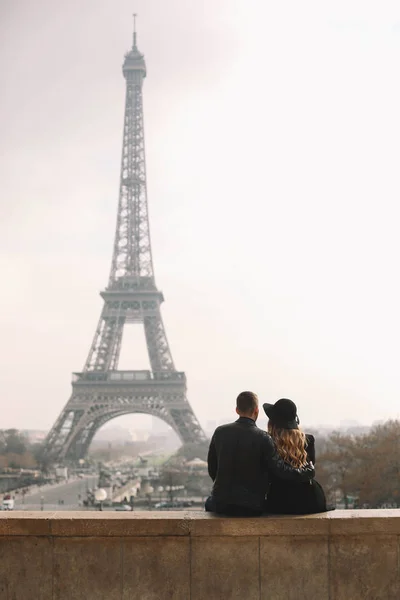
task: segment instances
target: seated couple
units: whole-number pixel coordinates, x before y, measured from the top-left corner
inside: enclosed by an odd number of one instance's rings
[[[300,514],[324,512],[328,510],[323,489],[314,479],[315,444],[313,435],[306,435],[300,430],[296,406],[291,400],[285,399],[278,400],[274,405],[264,403],[263,408],[269,419],[268,433],[255,426],[259,411],[257,394],[245,390],[238,396],[236,409],[239,419],[233,423],[221,426],[216,429],[211,440],[208,455],[208,471],[213,483],[212,495],[207,499],[205,507],[206,511],[232,516],[259,516],[263,513]]]

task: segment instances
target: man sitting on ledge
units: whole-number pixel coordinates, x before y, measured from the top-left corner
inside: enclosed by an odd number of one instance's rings
[[[211,440],[208,455],[208,472],[214,483],[211,496],[207,500],[205,506],[206,511],[231,516],[258,516],[262,514],[268,487],[268,474],[273,473],[277,477],[295,482],[303,482],[311,480],[315,473],[313,465],[308,465],[303,468],[295,468],[283,461],[277,452],[273,441],[269,434],[255,426],[259,411],[257,394],[246,390],[237,396],[236,409],[239,419],[233,423],[221,426],[216,429]]]

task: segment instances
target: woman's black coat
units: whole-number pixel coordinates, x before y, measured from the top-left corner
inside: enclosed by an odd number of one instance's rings
[[[283,514],[306,514],[324,512],[327,510],[325,494],[322,488],[318,482],[314,480],[306,483],[294,483],[282,480],[274,476],[271,480],[266,502],[266,510],[268,513]],[[306,449],[308,461],[315,465],[315,438],[311,435],[306,435],[307,443]]]

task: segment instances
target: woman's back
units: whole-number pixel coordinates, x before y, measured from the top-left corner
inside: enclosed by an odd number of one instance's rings
[[[268,430],[275,443],[278,454],[287,462],[297,468],[301,468],[308,462],[315,464],[315,438],[311,435],[305,435],[299,427],[300,420],[297,414],[297,408],[294,402],[283,397],[274,404],[264,403],[263,408],[269,419]],[[323,512],[327,510],[325,495],[321,486],[314,480],[304,484],[291,484],[275,477],[272,481],[267,495],[266,506],[267,512],[285,514],[303,514]]]
[[[275,477],[271,479],[270,488],[268,492],[266,504],[266,511],[270,513],[281,514],[307,514],[327,511],[325,495],[321,486],[314,480],[307,483],[296,484],[279,479]],[[306,441],[305,449],[307,456],[307,461],[315,464],[315,438],[311,435],[305,435]]]

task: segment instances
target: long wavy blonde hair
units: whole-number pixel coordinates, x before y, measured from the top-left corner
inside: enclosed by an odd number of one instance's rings
[[[284,461],[296,468],[304,467],[307,462],[307,451],[306,453],[307,441],[304,432],[300,429],[286,429],[278,428],[269,421],[268,424],[268,431],[275,443],[278,453]]]

